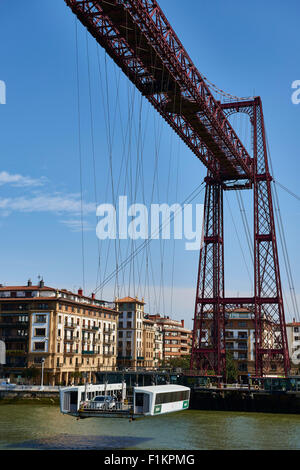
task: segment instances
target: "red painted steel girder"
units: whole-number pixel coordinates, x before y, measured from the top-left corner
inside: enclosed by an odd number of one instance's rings
[[[91,1],[65,0],[66,4],[70,7],[82,23],[140,91],[151,103],[189,147],[219,181],[246,179],[252,180],[252,159],[230,124],[220,105],[215,99],[155,0],[105,0]]]

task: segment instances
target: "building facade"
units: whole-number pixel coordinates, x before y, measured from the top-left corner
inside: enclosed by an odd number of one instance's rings
[[[244,382],[248,381],[248,376],[256,376],[255,365],[255,324],[254,313],[248,309],[239,307],[226,312],[225,342],[226,352],[230,352],[237,367],[239,379]],[[264,318],[262,331],[265,339],[268,341],[271,347],[277,348],[276,335],[271,334],[274,330],[274,325]],[[203,337],[209,344],[212,336],[212,320],[210,316],[210,312],[207,312],[209,318],[204,321],[203,333]],[[269,374],[282,374],[283,370],[276,360],[270,360],[269,369]],[[278,336],[281,330],[278,327]],[[300,346],[300,342],[297,344]],[[299,334],[300,341],[300,333]]]
[[[6,363],[3,367],[5,376],[19,376],[23,374],[25,369],[41,369],[43,363],[44,375],[44,383],[53,384],[62,384],[77,383],[82,380],[95,381],[97,371],[116,369],[116,346],[118,313],[110,305],[93,297],[85,297],[81,289],[76,293],[67,290],[54,288],[45,286],[43,281],[34,287],[29,280],[27,286],[12,286],[0,287],[0,340],[5,341],[6,353]]]
[[[291,374],[298,374],[300,370],[300,323],[294,321],[286,325],[289,354],[290,359],[291,363]]]
[[[242,308],[236,309],[227,313],[227,320],[225,336],[226,342],[226,351],[231,352],[233,360],[236,362],[239,377],[242,379],[248,377],[248,374],[252,375],[255,374],[255,324],[253,316],[249,310]]]
[[[131,368],[144,367],[145,356],[144,355],[144,306],[145,304],[143,300],[141,301],[136,298],[128,297],[115,300],[116,309],[119,313],[118,318],[118,350],[117,352],[118,366],[122,368]]]
[[[184,320],[179,321],[171,319],[167,316],[162,316],[158,314],[156,315],[147,315],[148,319],[153,321],[157,328],[162,334],[162,360],[167,362],[172,359],[180,358],[191,354],[192,340],[192,331],[185,328],[184,324]]]

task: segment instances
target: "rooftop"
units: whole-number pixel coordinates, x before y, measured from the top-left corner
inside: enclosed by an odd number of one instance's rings
[[[116,298],[115,303],[138,303],[144,305],[146,304],[142,298],[142,301],[138,300],[137,296],[136,298],[129,297],[125,297],[121,299]]]
[[[107,310],[114,311],[114,303],[96,299],[94,294],[87,296],[83,295],[82,289],[78,289],[78,292],[73,292],[66,289],[59,289],[45,285],[43,280],[36,285],[32,285],[30,279],[26,285],[16,286],[6,286],[0,285],[0,299],[5,299],[5,301],[19,300],[28,301],[35,299],[42,300],[53,300],[54,298],[70,302],[84,304],[90,307],[101,307]]]

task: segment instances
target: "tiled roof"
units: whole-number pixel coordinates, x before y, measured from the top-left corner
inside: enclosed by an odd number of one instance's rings
[[[125,297],[121,299],[117,299],[116,302],[117,303],[136,303],[145,304],[145,302],[143,301],[141,301],[135,298],[129,297]]]
[[[57,289],[50,287],[46,287],[48,286],[41,287],[38,285],[34,285],[30,286],[26,285],[27,286],[4,286],[0,287],[0,291],[16,291],[35,290],[45,290],[50,291],[48,290],[54,291],[58,290]]]

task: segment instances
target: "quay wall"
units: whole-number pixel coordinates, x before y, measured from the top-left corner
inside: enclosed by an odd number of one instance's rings
[[[190,409],[199,410],[222,411],[257,412],[291,414],[300,414],[300,393],[269,393],[261,391],[257,392],[258,393],[236,390],[224,391],[192,390],[191,392]]]
[[[50,405],[52,404],[59,405],[59,391],[35,390],[0,390],[0,406],[10,404],[25,403],[45,404]]]

